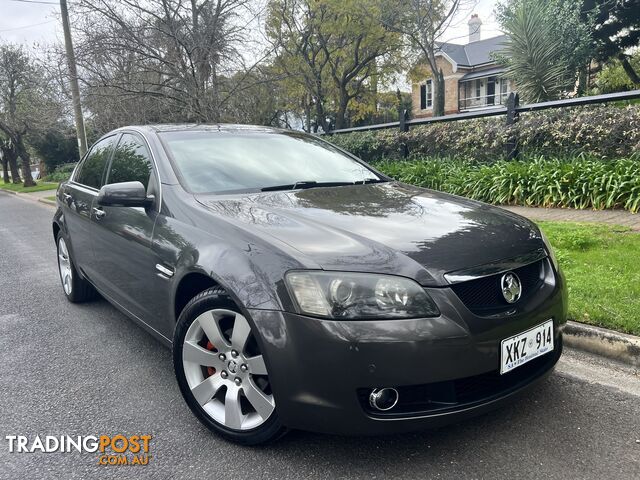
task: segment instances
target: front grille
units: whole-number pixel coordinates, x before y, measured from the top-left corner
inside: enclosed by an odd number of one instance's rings
[[[393,409],[383,412],[373,410],[369,404],[368,396],[372,389],[360,388],[357,393],[362,407],[371,416],[388,417],[409,416],[458,410],[499,398],[524,386],[542,375],[556,363],[562,351],[562,344],[560,339],[553,352],[535,359],[503,375],[497,370],[474,376],[448,381],[420,385],[395,387],[399,394],[399,401]]]
[[[483,316],[499,314],[513,308],[515,304],[509,304],[503,297],[500,284],[503,273],[498,274],[452,285],[451,288],[470,311],[477,315]],[[544,263],[545,258],[530,264],[512,270],[520,279],[522,287],[522,294],[521,301],[532,295],[543,286]]]

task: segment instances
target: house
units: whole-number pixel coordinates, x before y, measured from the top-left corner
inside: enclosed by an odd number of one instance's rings
[[[509,93],[514,89],[512,81],[502,78],[504,70],[492,57],[492,52],[499,52],[503,47],[507,35],[480,40],[482,20],[475,14],[469,19],[469,42],[465,45],[442,42],[436,56],[436,65],[443,71],[445,90],[445,115],[480,109],[494,108],[505,103]],[[412,83],[412,108],[413,118],[432,116],[434,98],[432,72],[428,65],[419,65],[414,71],[413,75],[417,80]]]

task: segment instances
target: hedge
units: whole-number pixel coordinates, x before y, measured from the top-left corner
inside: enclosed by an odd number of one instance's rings
[[[506,141],[511,134],[517,139],[520,151],[525,155],[554,157],[573,156],[583,153],[596,158],[613,158],[628,157],[640,149],[640,105],[629,105],[625,107],[609,105],[599,105],[573,108],[564,108],[520,114],[520,121],[510,127],[506,127],[504,117],[491,117],[463,121],[443,122],[411,128],[408,133],[401,133],[394,129],[333,135],[325,137],[333,143],[368,161],[374,161],[383,158],[399,158],[401,142],[406,143],[412,156],[453,157],[486,162],[504,158]]]
[[[47,175],[44,180],[54,182],[61,182],[65,181],[70,177],[72,172],[76,165],[76,163],[65,163],[57,166],[54,171]]]
[[[595,209],[623,208],[636,213],[640,208],[640,161],[635,157],[610,161],[580,156],[570,159],[547,158],[540,156],[519,161],[500,160],[489,164],[475,161],[427,158],[402,161],[387,160],[374,163],[377,168],[390,176],[403,182],[460,195],[489,203],[552,207],[591,208]]]

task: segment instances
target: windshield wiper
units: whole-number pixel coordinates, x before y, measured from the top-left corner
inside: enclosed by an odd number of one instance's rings
[[[286,190],[305,189],[319,187],[330,187],[352,185],[357,185],[386,182],[387,180],[379,178],[367,178],[359,181],[347,182],[320,182],[311,180],[307,181],[299,181],[295,183],[271,186],[261,188],[261,192],[270,191],[277,191]]]
[[[261,188],[261,192],[269,191],[290,190],[301,189],[305,189],[317,187],[329,187],[350,185],[354,185],[354,182],[328,182],[306,181],[299,181],[292,184],[287,184],[271,186]]]

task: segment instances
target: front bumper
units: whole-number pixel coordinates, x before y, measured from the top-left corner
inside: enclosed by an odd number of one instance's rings
[[[508,316],[479,317],[470,312],[449,288],[429,289],[429,293],[441,309],[441,316],[427,319],[360,321],[333,321],[316,319],[285,312],[258,310],[249,311],[260,334],[260,343],[266,362],[280,420],[288,427],[318,432],[348,434],[377,434],[409,431],[452,423],[497,407],[533,383],[549,374],[560,356],[562,348],[562,328],[566,321],[567,295],[564,279],[560,273],[552,285],[547,285],[516,312]],[[433,385],[463,384],[468,380],[481,386],[474,394],[444,408],[431,405],[429,400],[383,414],[375,414],[366,406],[366,392],[372,388],[399,387],[402,402],[403,391],[412,392],[413,397],[431,389]],[[501,377],[495,373],[499,368],[501,340],[526,330],[549,319],[554,321],[555,350]],[[486,383],[494,379],[497,385],[493,390]]]

